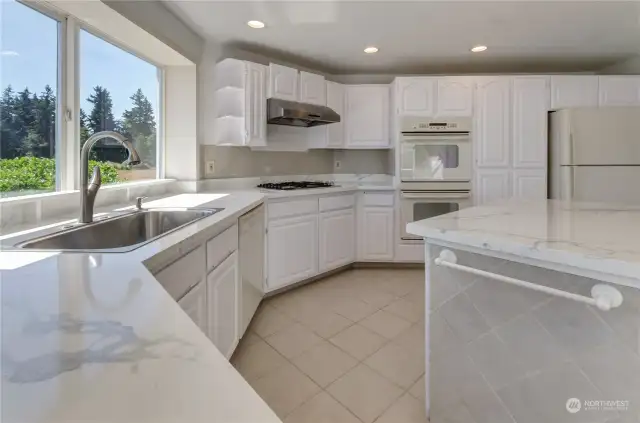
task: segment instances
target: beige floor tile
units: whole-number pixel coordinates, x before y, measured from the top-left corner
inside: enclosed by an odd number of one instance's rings
[[[406,349],[411,352],[419,355],[423,357],[425,356],[426,343],[425,336],[425,329],[423,324],[419,323],[413,325],[408,329],[404,331],[393,340],[392,343]]]
[[[247,330],[243,336],[238,347],[239,348],[246,348],[256,343],[262,339],[259,336],[253,332],[249,330]]]
[[[386,311],[381,310],[365,319],[360,322],[361,325],[389,339],[393,339],[411,326],[411,323],[406,320]]]
[[[425,377],[424,375],[416,381],[409,391],[409,393],[415,397],[415,398],[424,402],[426,399],[426,394]]]
[[[419,321],[423,318],[425,311],[423,305],[420,304],[406,298],[401,298],[396,300],[384,308],[385,311],[392,313],[409,321],[415,323]]]
[[[337,401],[325,392],[322,392],[302,405],[295,410],[284,419],[284,423],[361,423],[359,420]]]
[[[398,387],[379,375],[364,364],[360,364],[329,386],[327,390],[331,395],[346,407],[360,419],[365,423],[371,423],[399,397],[401,396],[402,390]]]
[[[320,344],[316,345],[296,358],[292,362],[315,382],[322,387],[325,387],[334,381],[356,365],[358,361],[335,346],[328,342],[324,341]]]
[[[298,316],[302,324],[313,331],[320,336],[326,339],[330,338],[344,329],[352,325],[352,321],[334,312],[323,310],[308,310],[308,312]]]
[[[395,295],[383,291],[377,290],[372,287],[366,289],[360,290],[356,293],[356,297],[366,302],[379,309],[384,307],[389,304],[397,298]]]
[[[383,347],[363,362],[389,380],[406,389],[411,387],[424,373],[425,369],[425,357],[416,352],[392,343]]]
[[[298,356],[323,340],[309,329],[298,323],[294,324],[266,338],[264,340],[286,358],[291,359]]]
[[[243,377],[248,380],[256,379],[286,364],[287,360],[277,352],[263,340],[258,340],[252,345],[240,351],[233,356],[232,363]]]
[[[417,400],[409,394],[406,394],[399,399],[376,420],[376,423],[428,423],[426,416],[426,412],[424,404]]]
[[[356,323],[328,340],[359,360],[363,360],[381,348],[388,340],[380,335],[365,328]]]
[[[305,375],[289,362],[287,364],[263,377],[251,382],[251,385],[260,396],[281,419],[285,417],[296,408],[319,392],[320,388]]]
[[[378,307],[356,298],[351,298],[343,296],[343,297],[332,298],[331,302],[327,304],[334,312],[354,322],[357,322],[371,315],[380,309]]]
[[[261,306],[251,322],[250,329],[258,335],[263,338],[273,334],[290,326],[295,322],[292,319],[280,311],[269,305],[267,304]]]

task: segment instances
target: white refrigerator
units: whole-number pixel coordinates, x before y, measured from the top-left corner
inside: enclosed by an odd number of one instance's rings
[[[640,107],[612,107],[610,108],[586,108],[561,110],[550,113],[549,130],[550,137],[549,154],[549,196],[553,199],[640,204]]]

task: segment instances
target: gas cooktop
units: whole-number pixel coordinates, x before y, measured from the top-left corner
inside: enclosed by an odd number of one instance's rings
[[[324,188],[333,187],[335,186],[333,182],[306,181],[305,181],[288,181],[290,182],[267,183],[257,185],[258,188],[274,190],[296,190],[301,189]]]

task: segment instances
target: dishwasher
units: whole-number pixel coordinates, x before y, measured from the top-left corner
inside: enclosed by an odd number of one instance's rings
[[[264,280],[265,224],[265,209],[264,205],[260,205],[239,218],[239,258],[241,285],[241,333],[245,332],[264,294],[263,286]]]

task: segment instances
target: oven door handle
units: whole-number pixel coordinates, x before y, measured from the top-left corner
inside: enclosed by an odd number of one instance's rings
[[[470,191],[459,192],[461,191],[441,191],[439,192],[425,192],[415,193],[401,192],[401,197],[407,199],[421,199],[425,200],[434,199],[464,199],[472,197]]]

